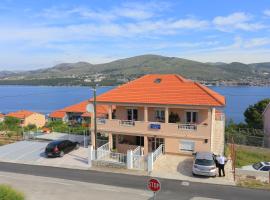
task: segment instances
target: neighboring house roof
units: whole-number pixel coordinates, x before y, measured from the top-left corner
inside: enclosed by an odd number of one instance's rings
[[[172,74],[152,74],[150,75],[146,75],[142,77],[118,87],[107,92],[97,96],[97,102],[132,103],[155,104],[178,105],[221,106],[225,106],[225,97],[202,85],[196,82],[191,81],[184,78],[178,75]]]
[[[86,101],[80,102],[80,103],[69,106],[61,110],[61,111],[68,112],[79,113],[83,113],[82,116],[85,117],[90,117],[91,115],[91,113],[87,112],[86,108],[89,103],[89,102],[87,99]],[[108,114],[109,107],[105,105],[97,105],[97,116],[103,116],[107,114]]]
[[[0,118],[4,118],[5,115],[1,113],[0,114]]]
[[[35,112],[30,111],[26,110],[19,110],[21,111],[12,112],[7,114],[6,116],[13,117],[21,119],[23,119],[30,116],[31,115],[35,113]]]
[[[58,110],[53,112],[48,116],[51,118],[61,118],[61,119],[65,117],[66,113],[65,111]]]

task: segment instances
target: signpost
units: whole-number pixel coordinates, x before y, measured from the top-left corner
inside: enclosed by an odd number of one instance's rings
[[[160,192],[161,186],[161,184],[158,179],[152,178],[149,180],[148,181],[148,189],[152,191],[153,191],[153,199],[155,200],[156,194],[159,190]]]

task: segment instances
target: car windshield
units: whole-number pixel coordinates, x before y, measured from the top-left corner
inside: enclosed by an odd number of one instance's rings
[[[260,163],[255,163],[254,165],[253,163],[253,168],[257,170],[261,168],[263,165]]]
[[[196,159],[195,162],[195,164],[200,165],[207,166],[211,166],[215,164],[214,160],[200,159]]]

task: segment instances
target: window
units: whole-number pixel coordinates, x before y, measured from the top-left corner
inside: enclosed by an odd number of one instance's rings
[[[137,121],[138,119],[138,110],[136,109],[127,109],[127,119],[131,121]]]
[[[270,166],[265,166],[260,170],[263,171],[270,171]]]
[[[198,121],[198,112],[194,111],[187,111],[186,114],[186,123],[197,123]]]
[[[189,151],[193,152],[194,151],[195,143],[195,142],[188,140],[181,140],[180,143],[180,150],[183,151]]]
[[[160,122],[164,122],[165,120],[165,111],[163,110],[156,110],[155,113],[155,119]]]

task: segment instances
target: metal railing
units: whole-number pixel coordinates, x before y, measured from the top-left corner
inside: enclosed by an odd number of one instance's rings
[[[119,153],[108,151],[101,150],[97,150],[97,160],[98,160],[109,163],[121,164],[125,164],[127,160],[127,158],[126,154]]]
[[[97,149],[97,159],[101,159],[108,156],[109,153],[110,155],[110,143],[107,143],[103,145]]]
[[[133,150],[133,155],[139,155],[140,157],[141,153],[141,147],[139,145],[137,148]]]
[[[161,144],[153,153],[153,162],[155,162],[164,152],[164,144]]]
[[[195,124],[179,124],[178,127],[178,129],[184,130],[188,130],[193,131],[197,130],[197,125]]]
[[[119,124],[123,126],[135,126],[135,121],[131,120],[119,120]]]
[[[139,170],[146,170],[147,168],[147,161],[146,157],[147,158],[146,156],[138,155],[133,155],[133,168]]]
[[[97,124],[106,124],[106,119],[104,118],[97,118]]]

